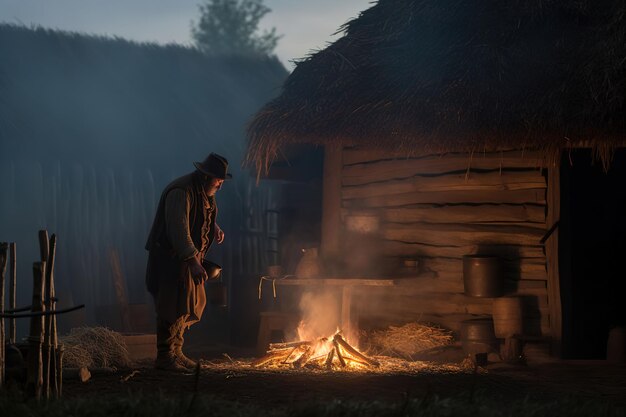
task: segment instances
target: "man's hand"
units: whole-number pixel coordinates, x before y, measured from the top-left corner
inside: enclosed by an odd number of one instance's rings
[[[204,268],[201,264],[197,257],[193,257],[186,260],[190,273],[195,284],[198,285],[203,284],[208,278],[207,274]]]
[[[216,223],[215,226],[216,237],[216,241],[219,245],[220,244],[224,241],[225,235],[221,228]]]

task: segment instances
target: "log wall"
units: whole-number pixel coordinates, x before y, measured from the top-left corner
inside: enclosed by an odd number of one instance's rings
[[[342,222],[348,216],[374,212],[380,219],[380,229],[377,239],[389,271],[401,271],[402,259],[418,258],[421,266],[416,278],[404,280],[402,285],[396,288],[362,292],[360,298],[362,318],[397,324],[420,319],[438,323],[455,331],[459,331],[461,320],[491,315],[493,299],[467,297],[463,292],[462,255],[477,253],[499,255],[504,261],[503,281],[507,295],[523,295],[527,334],[537,336],[550,336],[550,322],[548,302],[546,260],[544,248],[540,241],[546,232],[546,174],[540,154],[532,152],[512,151],[496,153],[456,153],[409,158],[382,151],[360,150],[344,148],[342,160]]]

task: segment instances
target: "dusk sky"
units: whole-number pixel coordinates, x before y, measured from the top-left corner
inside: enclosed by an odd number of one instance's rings
[[[187,45],[191,44],[190,25],[192,20],[197,20],[199,0],[0,0],[0,21],[7,23],[23,24],[27,26],[36,25],[57,29],[120,37],[138,41],[148,41],[160,43],[178,43]],[[265,0],[265,4],[273,10],[261,22],[261,28],[276,27],[278,33],[284,35],[279,42],[276,53],[283,63],[291,70],[290,60],[304,57],[309,51],[325,47],[326,43],[336,40],[338,36],[331,36],[341,25],[372,5],[372,0]]]

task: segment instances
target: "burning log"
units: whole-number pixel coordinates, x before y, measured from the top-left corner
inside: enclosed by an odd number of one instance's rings
[[[342,367],[346,367],[346,365],[347,365],[343,356],[340,350],[339,344],[338,344],[337,340],[333,339],[334,349],[336,353],[338,359]]]
[[[269,351],[277,350],[279,349],[296,348],[307,345],[309,346],[313,344],[309,341],[295,341],[297,342],[277,343],[270,343],[269,346]]]
[[[300,368],[304,366],[308,361],[311,357],[314,352],[314,350],[312,346],[307,346],[304,351],[292,364],[294,368]]]
[[[277,350],[269,351],[267,355],[253,362],[252,365],[256,367],[262,366],[272,362],[282,361],[287,358],[293,353],[294,349],[285,348],[287,349],[281,349]]]
[[[336,334],[333,339],[333,341],[340,345],[351,355],[360,360],[372,366],[380,366],[380,363],[374,359],[369,358],[359,352],[355,349],[347,342],[343,338],[340,334]]]
[[[327,369],[331,369],[332,367],[332,363],[334,358],[335,352],[335,348],[333,347],[328,354],[325,362],[325,366]]]
[[[270,349],[265,356],[253,362],[253,366],[257,367],[267,365],[280,365],[288,364],[297,369],[301,369],[307,364],[328,369],[332,369],[336,359],[340,366],[344,368],[351,364],[368,367],[369,366],[380,366],[379,362],[364,355],[346,341],[340,333],[338,333],[329,338],[324,337],[320,338],[315,341],[304,341],[270,344]],[[289,359],[295,356],[295,360]]]

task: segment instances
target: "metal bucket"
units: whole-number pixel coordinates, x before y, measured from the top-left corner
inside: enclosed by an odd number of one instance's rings
[[[475,354],[497,352],[498,348],[498,342],[494,335],[493,322],[491,319],[473,319],[464,321],[461,324],[460,335],[461,343],[463,350],[466,354]]]
[[[500,261],[498,257],[487,255],[465,255],[463,258],[463,271],[464,289],[465,295],[473,297],[497,297],[502,295],[502,283],[500,277]]]

